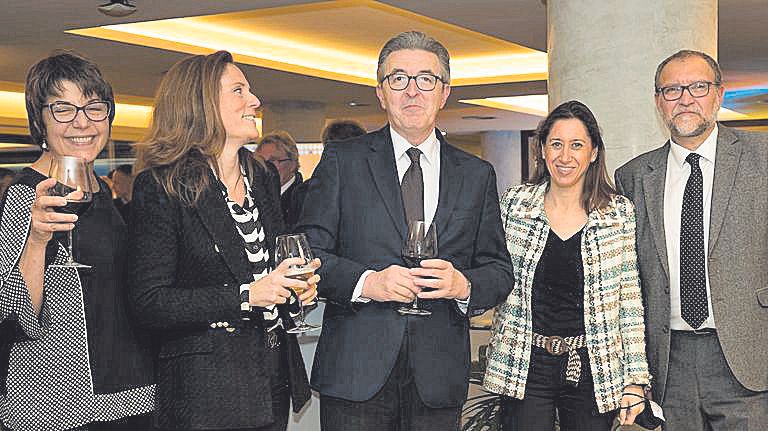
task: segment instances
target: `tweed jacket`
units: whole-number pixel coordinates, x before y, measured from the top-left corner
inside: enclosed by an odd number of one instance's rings
[[[648,384],[650,379],[645,352],[644,315],[635,254],[635,221],[634,208],[629,199],[616,195],[606,209],[590,211],[582,236],[581,247],[584,276],[584,322],[589,364],[593,376],[595,397],[599,411],[603,413],[619,408],[623,388],[630,384]],[[488,364],[483,384],[486,390],[520,399],[524,398],[532,344],[532,329],[531,294],[535,270],[544,249],[550,228],[544,209],[544,195],[547,187],[545,183],[538,185],[524,184],[507,190],[501,200],[501,214],[505,229],[507,247],[511,256],[516,284],[505,302],[499,306],[495,315],[488,355]]]

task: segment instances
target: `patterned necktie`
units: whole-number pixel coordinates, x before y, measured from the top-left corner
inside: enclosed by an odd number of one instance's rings
[[[695,329],[700,327],[709,316],[706,287],[705,272],[705,256],[703,214],[703,177],[699,162],[701,156],[695,153],[690,153],[686,159],[692,169],[684,191],[682,208],[680,234],[680,289],[681,315],[684,321]]]
[[[401,190],[407,223],[413,220],[424,220],[424,194],[423,173],[420,164],[420,157],[422,153],[419,149],[412,147],[407,150],[407,154],[411,160],[411,164],[405,173],[401,183]]]

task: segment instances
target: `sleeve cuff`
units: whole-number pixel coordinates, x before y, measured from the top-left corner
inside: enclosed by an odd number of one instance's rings
[[[351,302],[363,303],[367,303],[371,301],[371,299],[362,297],[362,292],[364,284],[366,280],[369,275],[376,271],[370,270],[366,270],[361,276],[356,284],[352,295]]]
[[[472,285],[468,278],[467,280],[468,284],[469,296],[464,300],[459,299],[455,299],[458,308],[463,314],[467,314],[471,297],[471,295]]]
[[[50,309],[44,296],[41,311],[39,317],[35,314],[27,286],[18,268],[14,266],[4,283],[3,295],[9,301],[10,309],[5,310],[7,315],[15,315],[20,327],[26,336],[32,339],[37,339],[42,337],[46,332],[51,323],[51,316]]]

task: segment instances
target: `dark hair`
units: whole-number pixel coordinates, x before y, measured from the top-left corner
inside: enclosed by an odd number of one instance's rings
[[[13,177],[15,177],[16,173],[12,170],[7,168],[0,167],[0,179],[10,176]]]
[[[380,52],[378,60],[377,73],[377,82],[381,85],[386,74],[384,64],[389,55],[397,51],[410,49],[427,51],[436,55],[441,66],[440,77],[445,85],[450,84],[450,57],[446,47],[435,39],[419,31],[407,31],[399,34],[385,43]]]
[[[321,141],[324,146],[331,141],[339,141],[349,139],[355,137],[364,135],[367,133],[360,123],[354,120],[334,120],[327,125],[322,132]]]
[[[605,148],[597,121],[590,109],[582,103],[574,100],[563,103],[557,107],[541,122],[536,131],[535,138],[535,143],[532,153],[536,163],[535,171],[528,182],[532,184],[541,184],[549,181],[551,176],[547,168],[543,155],[543,148],[554,124],[559,120],[578,119],[585,127],[592,143],[592,147],[597,149],[597,156],[594,162],[590,163],[586,173],[582,195],[582,206],[585,211],[589,212],[595,209],[601,209],[608,205],[616,191],[607,172],[605,158]]]
[[[56,50],[50,56],[39,61],[29,69],[26,79],[25,90],[25,98],[30,132],[33,142],[42,147],[46,134],[45,126],[43,120],[43,112],[49,97],[60,95],[63,90],[62,85],[64,81],[69,81],[75,84],[86,97],[95,96],[104,101],[108,101],[112,106],[108,118],[110,129],[115,116],[114,97],[112,87],[103,77],[97,65],[79,54],[72,51]]]
[[[692,57],[698,57],[706,61],[715,75],[715,80],[714,84],[718,85],[722,84],[722,73],[717,61],[707,54],[703,52],[691,50],[681,50],[663,60],[657,67],[654,80],[655,91],[658,92],[660,85],[660,76],[665,66],[673,60],[685,60]]]
[[[128,164],[122,164],[118,166],[112,171],[112,173],[117,172],[119,172],[125,175],[131,176],[132,174],[133,169],[132,165]]]

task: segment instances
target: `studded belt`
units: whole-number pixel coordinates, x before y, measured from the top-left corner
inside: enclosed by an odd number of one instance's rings
[[[537,347],[545,349],[551,355],[556,356],[560,356],[566,353],[568,354],[566,370],[566,382],[570,382],[576,386],[580,379],[582,364],[577,349],[586,347],[586,339],[585,335],[581,335],[573,337],[545,336],[533,332],[533,339],[532,344]]]

